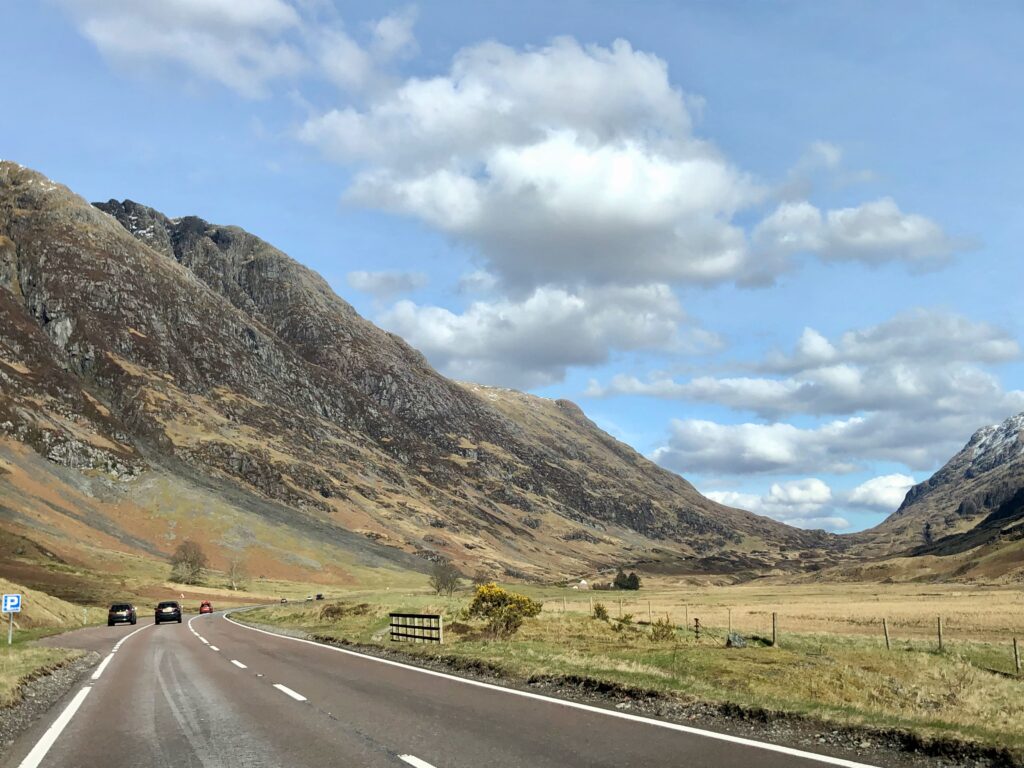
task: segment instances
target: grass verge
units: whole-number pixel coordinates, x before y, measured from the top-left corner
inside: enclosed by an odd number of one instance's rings
[[[17,643],[11,646],[3,645],[0,649],[0,707],[9,707],[18,703],[22,686],[26,683],[82,656],[83,651],[46,647]]]

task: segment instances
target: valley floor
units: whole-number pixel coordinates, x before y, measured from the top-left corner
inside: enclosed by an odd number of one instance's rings
[[[464,591],[451,598],[411,593],[353,593],[341,601],[344,609],[325,619],[322,604],[277,606],[246,613],[248,621],[293,628],[318,637],[385,648],[389,611],[444,613],[447,623],[445,646],[403,645],[401,649],[426,661],[442,659],[449,665],[488,670],[514,681],[600,681],[623,693],[624,702],[643,690],[672,705],[706,704],[795,716],[839,727],[865,728],[875,733],[894,729],[926,740],[942,751],[962,742],[991,750],[1008,750],[1024,761],[1024,678],[1015,673],[1011,638],[1024,639],[1024,593],[1014,589],[924,585],[775,585],[762,583],[727,587],[683,587],[655,579],[641,592],[584,592],[562,589],[521,589],[545,603],[544,611],[510,640],[488,640],[474,624],[457,617],[470,596]],[[671,639],[653,641],[647,621],[667,616],[675,627]],[[745,648],[725,648],[730,617],[733,630],[748,641]],[[591,600],[609,610],[607,621],[592,618]],[[771,613],[778,615],[778,644],[771,647]],[[891,650],[886,650],[881,618],[889,620]],[[943,616],[943,651],[938,650],[938,616]],[[701,621],[700,637],[693,630],[695,618]]]

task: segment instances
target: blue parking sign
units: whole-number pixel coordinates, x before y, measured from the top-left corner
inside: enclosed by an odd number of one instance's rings
[[[12,613],[21,611],[22,601],[22,594],[4,594],[2,598],[2,613]]]

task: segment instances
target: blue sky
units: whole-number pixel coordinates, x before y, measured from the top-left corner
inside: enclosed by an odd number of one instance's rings
[[[597,423],[720,500],[805,526],[857,531],[894,510],[910,482],[924,480],[978,428],[1024,410],[1022,336],[1024,137],[1024,11],[1018,3],[623,2],[374,4],[312,0],[173,0],[125,4],[104,0],[5,4],[0,13],[8,61],[16,63],[0,116],[0,156],[37,169],[92,200],[132,198],[175,216],[189,214],[249,229],[320,272],[366,316],[406,337],[448,375],[576,400]]]

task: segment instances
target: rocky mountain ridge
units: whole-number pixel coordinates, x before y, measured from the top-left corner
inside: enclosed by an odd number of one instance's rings
[[[827,562],[836,546],[835,536],[793,529],[775,521],[716,504],[702,496],[684,479],[653,464],[600,430],[572,403],[449,381],[434,371],[420,353],[363,319],[315,273],[240,228],[214,225],[192,216],[173,219],[129,200],[90,205],[65,188],[13,163],[0,163],[0,435],[31,446],[53,463],[114,479],[130,492],[156,473],[172,482],[196,483],[230,501],[231,515],[263,510],[252,526],[269,516],[308,543],[354,554],[395,552],[398,560],[450,558],[465,570],[543,579],[595,571],[625,562],[654,562],[684,569],[766,569]],[[25,522],[0,506],[0,524],[25,535]],[[130,515],[117,523],[135,535],[145,527]],[[161,531],[160,547],[168,548],[176,532]],[[151,498],[133,500],[159,517]],[[66,514],[53,503],[39,516]],[[246,539],[235,522],[231,541]]]
[[[928,572],[932,578],[1013,578],[1014,573],[1024,579],[1024,416],[1023,412],[998,424],[984,427],[976,431],[961,450],[927,480],[911,488],[898,510],[877,527],[854,536],[854,555],[871,558],[896,558],[898,569],[917,578]]]

